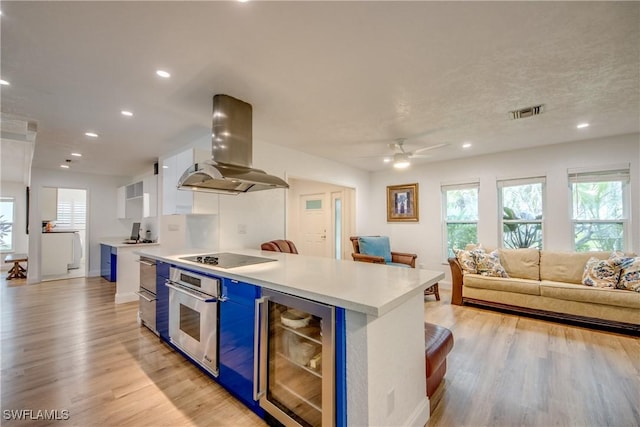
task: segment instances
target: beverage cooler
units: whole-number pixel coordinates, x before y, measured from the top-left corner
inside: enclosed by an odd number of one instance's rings
[[[255,348],[258,353],[255,376],[259,381],[255,383],[255,397],[259,398],[260,405],[265,411],[284,425],[319,426],[335,426],[335,351],[334,338],[335,308],[330,306],[282,293],[263,289],[263,293],[256,305],[256,327],[258,344]]]

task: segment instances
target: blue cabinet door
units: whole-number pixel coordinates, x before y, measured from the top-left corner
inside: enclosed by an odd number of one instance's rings
[[[169,342],[169,291],[165,283],[169,276],[170,265],[161,261],[157,261],[156,266],[156,328],[161,338],[165,341]]]
[[[117,249],[109,245],[101,244],[101,269],[100,273],[103,278],[111,282],[116,282],[117,253]]]
[[[257,401],[253,400],[254,343],[255,301],[260,295],[260,288],[256,286],[229,279],[224,279],[222,296],[227,299],[220,303],[219,365],[220,372],[218,381],[253,411],[262,416],[263,412]]]
[[[117,248],[115,247],[111,247],[110,268],[110,281],[112,282],[116,282],[117,280]]]
[[[109,281],[110,275],[111,253],[110,246],[102,244],[100,245],[101,251],[101,269],[100,273],[102,277]]]

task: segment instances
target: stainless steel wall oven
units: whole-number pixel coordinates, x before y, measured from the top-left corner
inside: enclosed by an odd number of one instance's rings
[[[165,283],[169,289],[169,334],[171,343],[188,355],[201,366],[215,376],[218,376],[218,337],[220,280],[185,270],[172,267],[170,271],[170,279]]]

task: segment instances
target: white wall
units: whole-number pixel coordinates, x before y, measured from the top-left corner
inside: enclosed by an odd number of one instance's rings
[[[535,176],[546,176],[545,222],[543,230],[544,248],[549,250],[572,251],[573,236],[570,221],[570,199],[568,187],[567,169],[573,168],[631,164],[631,246],[629,250],[640,251],[640,154],[639,133],[599,139],[588,140],[435,163],[412,167],[406,171],[389,170],[372,174],[369,199],[358,209],[372,213],[358,226],[358,234],[381,234],[390,236],[392,249],[419,254],[417,263],[427,269],[444,270],[449,281],[449,267],[443,264],[445,258],[443,247],[441,185],[467,182],[476,178],[480,181],[478,240],[487,246],[498,246],[499,222],[496,183],[496,179]],[[386,223],[386,186],[419,182],[419,223]]]
[[[13,235],[14,253],[28,253],[28,236],[26,233],[26,185],[21,182],[2,181],[0,189],[0,196],[14,198],[14,218]],[[2,263],[3,268],[8,268],[12,265]],[[40,225],[36,224],[34,229],[39,230]]]
[[[220,249],[243,248],[259,248],[261,243],[269,240],[286,238],[286,206],[287,190],[278,189],[232,196],[221,195],[219,201],[220,227]],[[366,199],[369,192],[369,173],[349,166],[272,144],[253,141],[253,166],[269,173],[286,179],[288,175],[297,178],[324,182],[356,189],[356,227],[365,221],[366,211],[359,208],[367,203]]]
[[[343,222],[341,225],[341,232],[342,238],[340,239],[341,255],[341,259],[346,259],[351,260],[352,246],[349,237],[353,235],[355,230],[355,218],[351,219],[351,212],[356,210],[354,196],[355,190],[351,188],[318,182],[294,178],[290,177],[288,181],[290,186],[287,197],[287,212],[288,218],[286,239],[296,242],[298,251],[300,251],[302,246],[303,233],[301,229],[300,218],[302,208],[300,205],[300,197],[304,195],[317,194],[323,194],[326,198],[329,207],[327,213],[331,219],[331,224],[329,229],[327,229],[327,241],[330,247],[335,248],[336,240],[333,234],[335,230],[335,221],[333,218],[333,211],[332,194],[338,194],[342,201],[342,214]],[[331,249],[331,257],[335,255],[333,249]]]
[[[131,230],[131,222],[118,220],[116,213],[116,193],[117,187],[130,183],[131,177],[123,177],[76,173],[72,171],[61,171],[32,168],[31,173],[31,190],[30,219],[28,283],[35,283],[40,281],[41,237],[39,199],[39,192],[42,187],[57,187],[87,190],[87,236],[88,243],[85,254],[89,259],[88,276],[97,276],[100,272],[100,251],[99,242],[102,237],[127,236]]]

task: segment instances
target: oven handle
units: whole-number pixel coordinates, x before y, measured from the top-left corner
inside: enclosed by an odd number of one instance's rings
[[[149,266],[156,266],[156,263],[154,263],[142,260],[142,259],[135,260],[135,261],[141,264],[143,264]]]
[[[180,286],[169,280],[165,281],[165,286],[166,286],[176,291],[187,295],[198,300],[202,301],[207,303],[218,302],[218,298],[216,297],[205,298]]]
[[[140,291],[135,293],[142,298],[148,302],[152,302],[156,300],[156,298],[152,298],[152,299],[145,295],[144,291]]]
[[[255,308],[254,327],[254,349],[253,392],[253,397],[254,401],[258,401],[266,392],[261,386],[263,385],[262,377],[261,373],[266,369],[266,363],[262,363],[263,357],[266,362],[266,319],[264,307],[268,297],[261,297],[255,301],[254,310]]]

